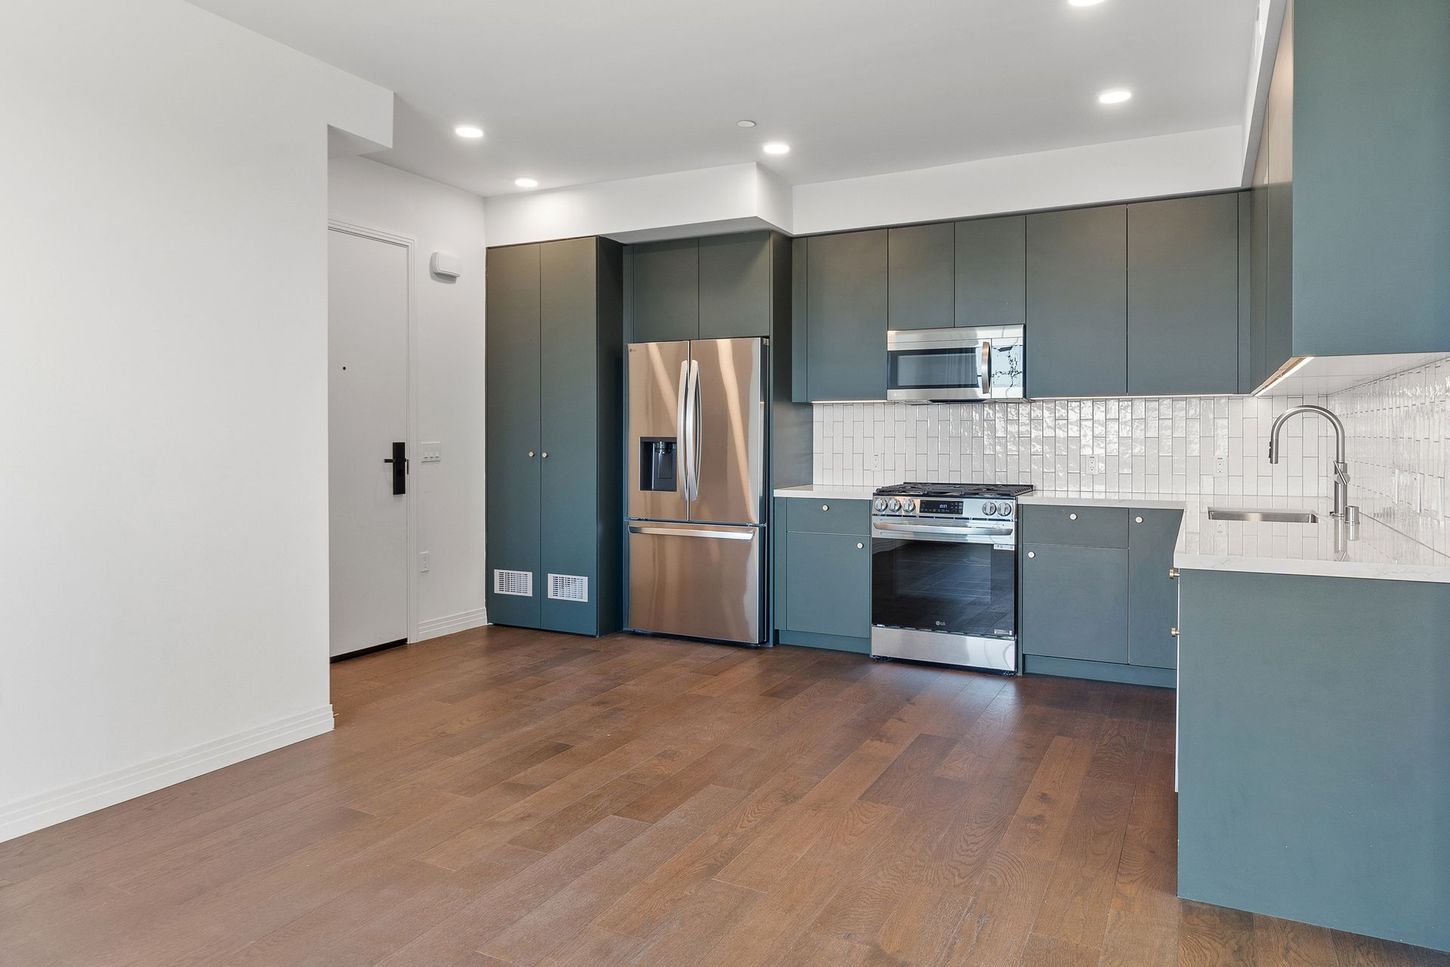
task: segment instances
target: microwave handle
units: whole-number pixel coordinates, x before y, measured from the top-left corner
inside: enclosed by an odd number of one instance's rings
[[[981,391],[984,396],[990,395],[991,389],[991,358],[992,346],[990,341],[984,340],[981,344],[977,360],[979,384]]]

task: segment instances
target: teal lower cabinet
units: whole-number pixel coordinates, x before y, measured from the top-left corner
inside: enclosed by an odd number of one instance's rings
[[[1182,574],[1178,745],[1178,894],[1184,898],[1442,950],[1450,950],[1450,677],[1450,585],[1403,581],[1184,569]]]
[[[804,498],[777,498],[775,545],[775,624],[779,643],[869,654],[870,640],[871,551],[868,502],[861,500],[823,501]]]
[[[1169,687],[1175,684],[1176,640],[1171,633],[1177,619],[1176,586],[1169,575],[1183,511],[1172,509],[1140,509],[1032,504],[1021,508],[1023,542],[1020,546],[1020,636],[1025,672]]]

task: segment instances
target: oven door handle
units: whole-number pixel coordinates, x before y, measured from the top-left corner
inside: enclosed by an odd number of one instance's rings
[[[1011,527],[987,528],[922,525],[912,525],[878,522],[872,522],[872,537],[902,537],[943,542],[972,543],[1001,543],[1000,538],[1013,538],[1015,529]]]

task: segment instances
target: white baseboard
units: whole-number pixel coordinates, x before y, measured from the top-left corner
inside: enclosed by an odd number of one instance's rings
[[[156,790],[332,730],[334,726],[333,710],[330,704],[113,772],[39,795],[0,804],[0,842],[11,839]]]
[[[438,618],[419,621],[417,633],[413,641],[418,642],[483,626],[488,623],[485,609],[481,608],[462,612]]]

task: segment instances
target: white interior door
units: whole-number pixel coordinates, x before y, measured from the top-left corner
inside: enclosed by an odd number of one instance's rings
[[[408,250],[403,245],[333,229],[329,233],[329,419],[331,655],[336,656],[404,639],[408,637],[407,498],[393,493],[392,443],[407,440]]]

